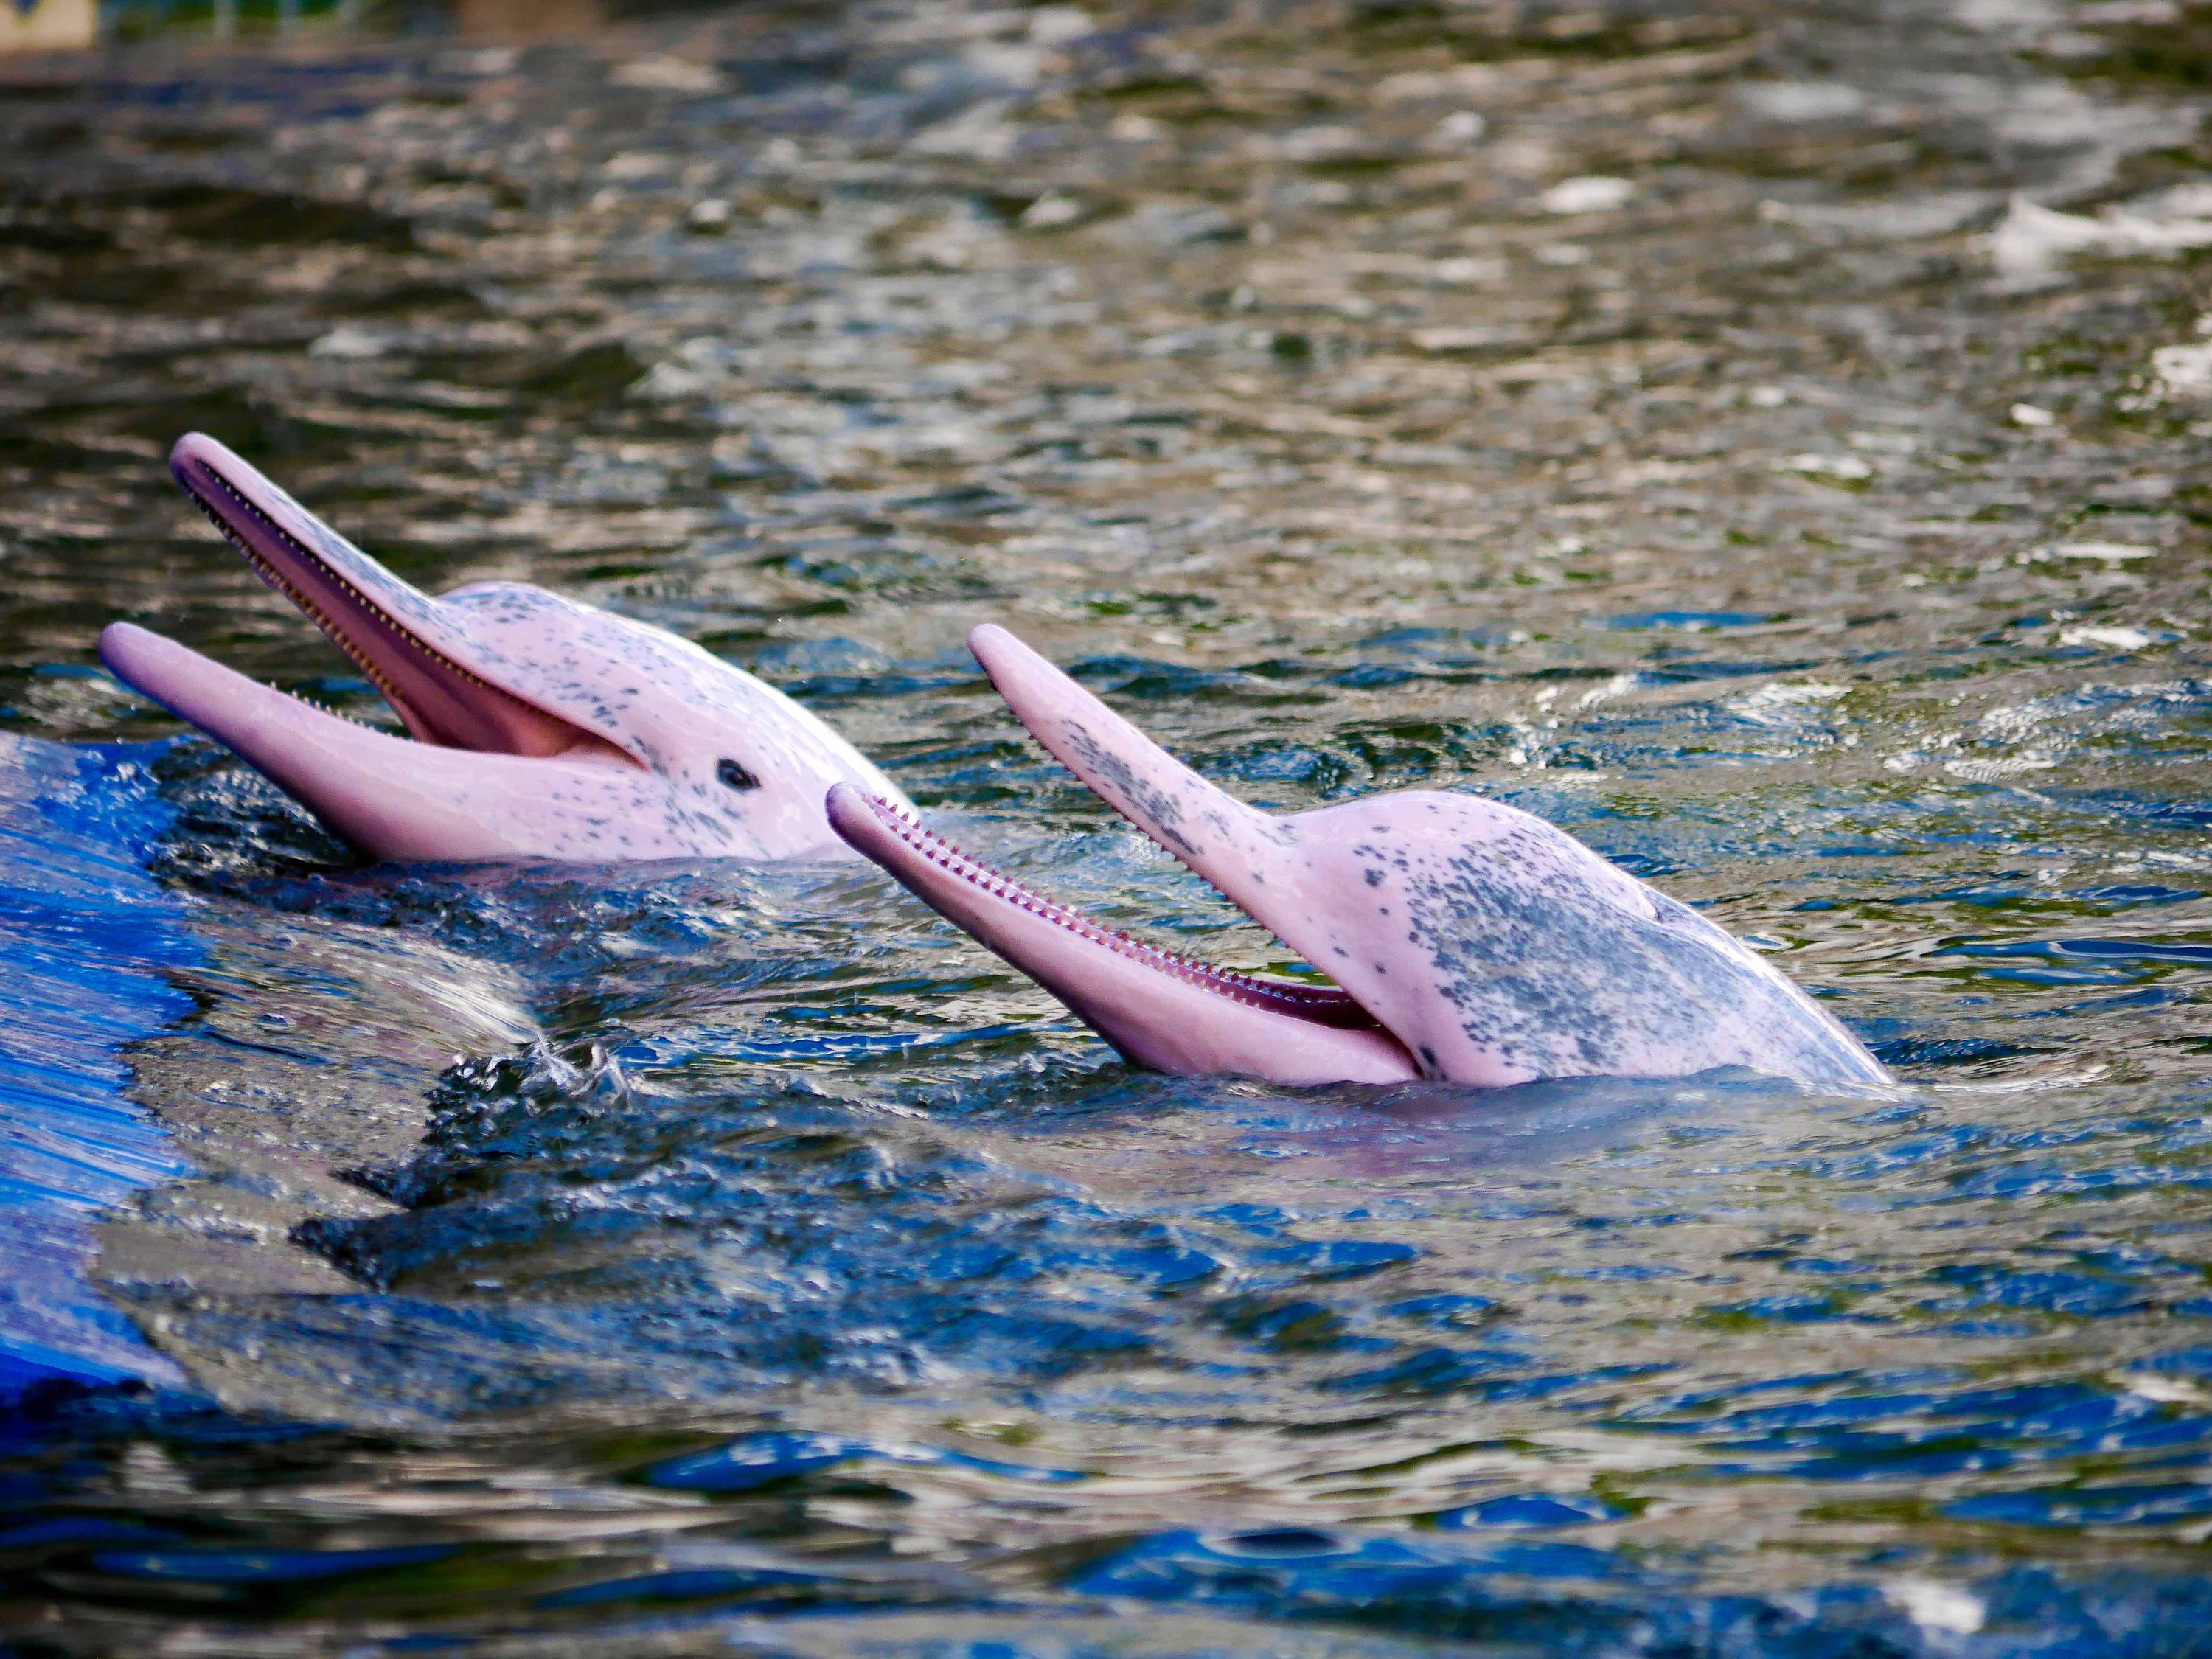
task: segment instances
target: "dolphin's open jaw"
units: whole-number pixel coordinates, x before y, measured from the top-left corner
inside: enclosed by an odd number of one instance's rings
[[[364,580],[349,576],[313,544],[341,538],[225,447],[199,434],[189,434],[174,447],[172,471],[189,496],[265,582],[310,617],[377,688],[416,741],[441,747],[527,757],[641,764],[617,744],[515,695],[453,659],[395,613],[399,603],[417,608],[430,603],[349,545],[341,544]],[[367,571],[383,576],[389,590],[385,601],[368,590]]]
[[[1175,757],[1054,665],[999,627],[983,626],[969,644],[1011,711],[1038,744],[1103,801],[1333,982],[1328,988],[1285,985],[1203,967],[1109,933],[1029,893],[848,787],[832,794],[831,827],[925,901],[1047,988],[1134,1063],[1172,1074],[1251,1076],[1280,1083],[1391,1082],[1422,1078],[1487,1086],[1576,1075],[1681,1076],[1734,1066],[1818,1085],[1881,1085],[1887,1075],[1859,1041],[1774,968],[1697,913],[1638,882],[1555,827],[1504,804],[1452,792],[1402,791],[1277,817],[1236,799]]]
[[[828,798],[830,823],[849,845],[880,865],[917,896],[1053,994],[1135,1066],[1173,1074],[1261,1076],[1291,1084],[1399,1083],[1420,1075],[1405,1048],[1351,996],[1337,988],[1265,979],[1206,964],[1112,930],[1040,896],[963,853],[884,799],[842,784]]]
[[[933,908],[1038,981],[1135,1064],[1180,1075],[1258,1075],[1288,1083],[1402,1082],[1422,1074],[1406,1047],[1353,994],[1338,988],[1267,979],[1211,967],[1107,928],[1032,892],[933,835],[904,812],[848,786],[832,791],[828,807],[832,829]],[[1273,820],[1204,781],[1003,629],[978,628],[969,643],[1012,710],[1036,738],[1106,802],[1274,935],[1315,962],[1289,920],[1295,896],[1287,880],[1269,890],[1268,874],[1287,875],[1285,853]]]
[[[1264,1012],[1335,1030],[1366,1031],[1379,1030],[1379,1023],[1349,994],[1334,988],[1269,979],[1213,966],[1158,947],[1104,926],[1034,892],[1009,876],[986,866],[883,799],[853,790],[849,795],[864,804],[881,828],[916,856],[939,868],[945,877],[968,884],[983,898],[1014,908],[1092,946],[1115,953],[1146,970],[1170,976],[1191,987]],[[849,802],[841,799],[831,820],[851,840],[853,830],[866,835],[852,819]]]

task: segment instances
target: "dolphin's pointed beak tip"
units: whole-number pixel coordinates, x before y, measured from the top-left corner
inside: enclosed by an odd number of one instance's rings
[[[1063,669],[1004,627],[986,623],[976,627],[969,636],[969,647],[1010,709],[1026,725],[1050,708],[1058,707],[1075,684]]]
[[[104,628],[98,641],[98,656],[103,666],[114,678],[137,692],[167,704],[172,697],[212,681],[242,678],[178,641],[128,622],[115,622]]]
[[[208,696],[226,699],[239,687],[253,684],[173,639],[127,622],[115,622],[102,629],[98,643],[99,661],[112,677],[129,690],[162,704],[222,740],[228,740],[211,723],[215,705],[205,702]]]
[[[857,850],[866,851],[861,839],[878,830],[879,813],[886,805],[854,784],[842,781],[830,787],[824,799],[824,814],[836,834]]]
[[[1000,624],[986,623],[973,627],[967,638],[967,645],[971,653],[988,672],[994,667],[994,659],[1004,660],[1006,656],[1027,650],[1018,637]]]
[[[198,431],[190,431],[179,437],[172,447],[168,462],[173,479],[195,498],[207,496],[210,484],[234,490],[241,482],[267,482],[245,460],[219,440]]]
[[[825,794],[824,812],[831,829],[842,842],[854,852],[898,873],[890,861],[896,853],[900,836],[885,817],[908,817],[890,803],[853,784],[842,782],[832,787]]]
[[[219,442],[204,434],[191,430],[177,439],[170,451],[169,464],[172,473],[183,480],[192,471],[207,466],[216,457],[228,453]]]
[[[103,665],[119,678],[128,679],[134,664],[167,642],[160,635],[128,622],[112,623],[103,629],[98,640],[98,654]]]
[[[968,639],[969,648],[986,671],[995,678],[1000,673],[1042,668],[1055,678],[1065,678],[1064,671],[1011,630],[996,623],[981,623],[972,629]]]

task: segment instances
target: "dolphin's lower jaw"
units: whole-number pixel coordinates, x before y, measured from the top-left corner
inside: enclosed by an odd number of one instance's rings
[[[100,654],[116,676],[235,750],[369,858],[459,862],[516,858],[602,861],[687,856],[849,857],[823,814],[823,790],[843,780],[896,797],[890,781],[811,714],[738,669],[672,635],[521,584],[488,583],[433,600],[362,551],[220,443],[191,434],[174,447],[172,470],[190,496],[266,582],[311,617],[387,699],[413,740],[373,729],[241,676],[183,646],[125,623],[103,631]]]
[[[984,626],[969,644],[1011,709],[1036,740],[1109,805],[1333,981],[1338,989],[1286,986],[1221,973],[1108,932],[988,871],[893,809],[846,790],[830,803],[831,826],[935,908],[1045,986],[1134,1063],[1182,1074],[1243,1074],[1288,1084],[1428,1078],[1486,1086],[1593,1074],[1669,1078],[1735,1066],[1820,1085],[1881,1085],[1888,1078],[1866,1048],[1771,964],[1690,909],[1632,878],[1551,824],[1502,804],[1465,794],[1404,791],[1278,818],[1233,799],[1180,762],[1005,629]]]
[[[125,623],[104,629],[100,647],[102,662],[120,678],[223,743],[316,813],[340,837],[370,859],[467,862],[514,858],[604,859],[680,855],[690,848],[672,842],[637,847],[635,825],[653,823],[657,809],[649,775],[641,769],[475,751],[417,742],[377,730],[252,680],[170,640]]]
[[[884,800],[842,785],[828,798],[830,824],[853,848],[878,862],[932,908],[1012,963],[1058,998],[1134,1066],[1177,1075],[1248,1075],[1291,1085],[1406,1081],[1420,1075],[1410,1056],[1353,999],[1339,990],[1267,980],[1207,966],[1100,926],[982,865]]]

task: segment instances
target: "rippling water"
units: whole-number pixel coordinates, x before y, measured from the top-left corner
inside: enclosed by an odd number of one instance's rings
[[[1414,1654],[2180,1654],[2205,1649],[2212,1489],[2212,1084],[2200,976],[2212,963],[2212,677],[2202,635],[2212,386],[2208,13],[2139,3],[1589,9],[1403,3],[992,10],[899,3],[670,12],[530,42],[405,32],[217,50],[179,39],[9,68],[0,105],[0,687],[9,939],[59,937],[53,904],[117,905],[69,971],[20,977],[0,1004],[12,1064],[46,1008],[118,1147],[96,1196],[124,1206],[40,1250],[61,1306],[149,1389],[41,1393],[6,1442],[0,1626],[24,1653]],[[958,643],[975,621],[1007,621],[1231,789],[1281,810],[1407,785],[1474,788],[1535,810],[1775,953],[1896,1067],[1894,1095],[1830,1098],[1750,1079],[1305,1091],[1132,1075],[1049,1000],[864,867],[357,868],[299,810],[92,665],[99,625],[128,617],[374,720],[382,705],[173,495],[160,457],[188,426],[223,437],[425,586],[524,576],[676,629],[791,690],[882,761],[943,827],[1042,890],[1239,967],[1293,964],[1024,744]],[[8,1096],[15,1147],[73,1133],[57,1097]]]

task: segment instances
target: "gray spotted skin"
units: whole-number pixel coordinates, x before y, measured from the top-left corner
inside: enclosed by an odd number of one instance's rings
[[[1070,720],[1060,723],[1066,743],[1106,788],[1131,800],[1153,839],[1177,854],[1196,851],[1196,845],[1184,831],[1184,799],[1170,787],[1164,787],[1142,773],[1106,744],[1098,741],[1079,720]],[[1212,823],[1217,833],[1225,833],[1230,826],[1217,811]]]
[[[1237,996],[1188,963],[1141,985],[1154,1030],[1133,1030],[1131,952],[1095,936],[1079,949],[1036,925],[1046,906],[992,876],[957,887],[944,859],[915,858],[854,813],[832,819],[842,834],[1018,967],[1026,967],[1137,1063],[1249,1074],[1285,1082],[1419,1076],[1491,1086],[1583,1076],[1674,1077],[1736,1066],[1820,1085],[1883,1085],[1888,1076],[1862,1043],[1771,963],[1686,906],[1644,884],[1540,817],[1472,794],[1404,791],[1279,818],[1242,803],[1206,781],[1004,629],[981,627],[969,643],[1015,715],[1040,743],[1109,805],[1333,980],[1345,1000],[1324,1019],[1292,1013],[1263,1022],[1234,1006]]]
[[[1408,792],[1293,817],[1297,888],[1334,890],[1323,928],[1291,927],[1327,950],[1318,962],[1404,1042],[1425,1075],[1503,1081],[1596,1075],[1676,1075],[1729,1065],[1817,1084],[1879,1084],[1887,1079],[1864,1048],[1769,963],[1686,906],[1629,877],[1551,824],[1508,806],[1462,795]]]

